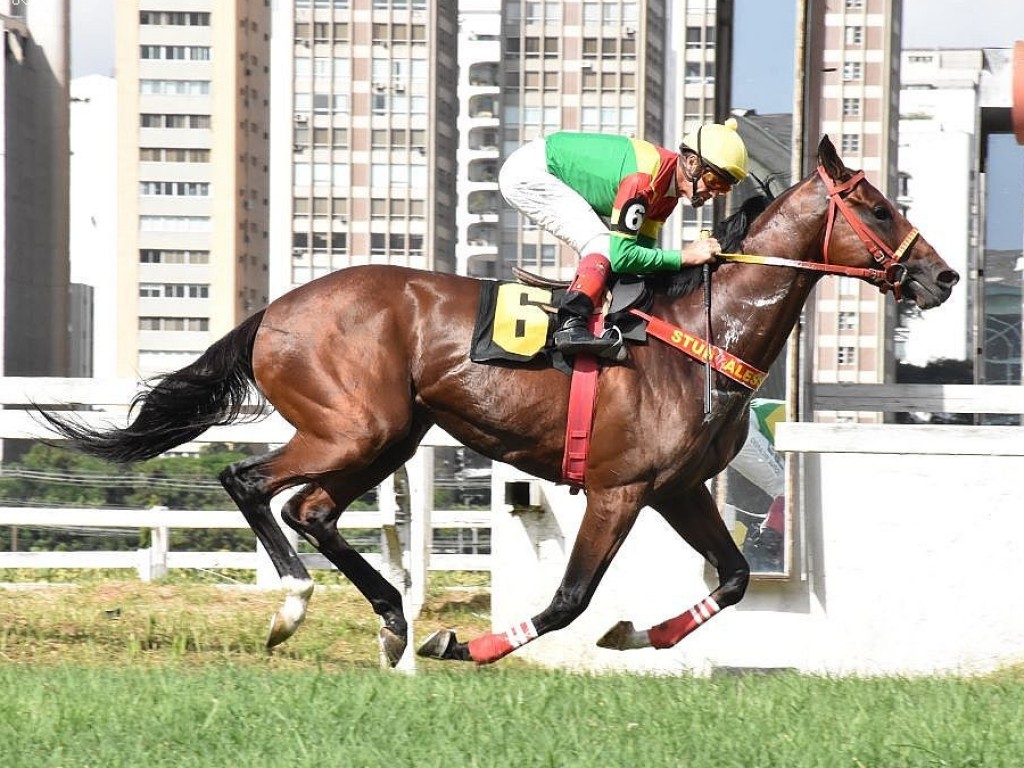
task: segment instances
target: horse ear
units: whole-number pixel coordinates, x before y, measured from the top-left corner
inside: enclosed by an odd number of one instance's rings
[[[835,180],[842,180],[844,176],[848,173],[833,144],[826,134],[820,141],[818,149],[818,163],[823,166],[829,177]]]

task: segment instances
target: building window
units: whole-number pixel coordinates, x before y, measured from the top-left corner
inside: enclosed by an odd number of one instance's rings
[[[210,12],[184,12],[162,11],[140,11],[140,25],[167,26],[210,26]]]
[[[849,311],[840,311],[838,314],[838,330],[843,331],[848,331],[855,330],[856,326],[856,313]]]
[[[143,264],[209,264],[209,251],[164,250],[156,249],[141,249],[139,253],[139,262]]]
[[[210,91],[210,80],[158,79],[140,79],[140,94],[146,95],[185,96],[208,95]]]
[[[845,10],[859,10],[863,9],[864,5],[864,0],[845,0]]]
[[[855,355],[856,349],[852,346],[839,346],[837,349],[837,365],[853,365],[855,362]]]
[[[139,330],[146,331],[181,331],[204,332],[209,330],[209,318],[184,317],[139,316]]]
[[[211,116],[207,114],[177,114],[141,113],[140,118],[140,127],[147,128],[170,128],[193,129],[209,129],[211,125]]]
[[[859,134],[847,133],[841,134],[841,152],[846,153],[859,153],[861,150],[861,137]]]
[[[207,216],[196,216],[144,215],[139,217],[140,231],[157,232],[211,232],[211,218]]]
[[[846,26],[844,30],[844,41],[847,46],[858,46],[863,44],[863,27],[859,26]]]
[[[170,196],[193,197],[208,197],[210,193],[210,184],[206,182],[182,182],[160,181],[140,181],[140,196]]]
[[[209,284],[187,283],[140,283],[139,288],[139,296],[145,298],[209,298]]]
[[[209,61],[211,57],[211,48],[206,46],[158,45],[140,45],[140,59],[195,61]]]
[[[844,62],[842,73],[843,80],[848,82],[861,80],[863,75],[862,66],[862,62]]]
[[[843,117],[860,117],[862,110],[862,102],[860,98],[843,98],[842,107],[842,113]]]

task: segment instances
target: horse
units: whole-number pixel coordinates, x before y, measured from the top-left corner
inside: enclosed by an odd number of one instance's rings
[[[218,477],[268,553],[282,580],[284,599],[272,618],[266,646],[273,647],[294,634],[306,614],[314,583],[295,550],[273,518],[269,501],[279,491],[300,486],[282,508],[281,518],[356,585],[381,621],[378,642],[392,666],[406,651],[408,629],[400,593],[339,535],[338,520],[348,505],[409,461],[428,429],[436,424],[474,451],[548,481],[560,482],[570,378],[545,363],[506,367],[473,363],[468,356],[483,282],[473,278],[383,265],[345,268],[295,288],[239,324],[186,367],[148,382],[134,398],[127,427],[90,428],[67,413],[41,413],[50,427],[78,451],[122,464],[151,458],[195,438],[210,427],[243,419],[256,402],[273,406],[296,431],[283,447],[227,466]],[[602,368],[583,489],[587,505],[560,584],[546,608],[507,629],[462,642],[449,628],[431,634],[417,651],[431,658],[491,663],[540,636],[567,626],[583,612],[643,507],[651,507],[717,571],[719,585],[691,609],[645,631],[621,621],[597,642],[608,649],[669,648],[724,608],[741,601],[751,573],[704,483],[727,467],[746,436],[750,389],[716,374],[710,411],[705,414],[703,365],[658,341],[632,347],[627,362]],[[827,272],[854,275],[925,310],[945,302],[959,277],[891,203],[859,173],[846,167],[826,135],[818,146],[818,169],[779,195],[750,224],[739,254],[715,267],[711,324],[716,345],[763,371],[779,355],[815,283]],[[703,329],[706,310],[699,289],[676,294],[657,290],[649,314],[685,328]]]

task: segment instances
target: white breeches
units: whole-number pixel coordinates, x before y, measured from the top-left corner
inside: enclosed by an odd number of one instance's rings
[[[598,252],[608,258],[610,251],[610,237],[607,225],[583,197],[548,171],[544,138],[539,138],[524,145],[512,153],[503,164],[499,173],[499,188],[507,203],[534,223],[570,246],[581,256]]]
[[[783,462],[771,443],[758,429],[756,417],[751,413],[749,421],[748,436],[743,446],[730,465],[747,479],[761,489],[773,499],[783,494],[785,486],[785,478]]]

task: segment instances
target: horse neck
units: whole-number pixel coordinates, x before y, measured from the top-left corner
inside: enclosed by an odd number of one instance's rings
[[[783,267],[732,263],[723,265],[715,272],[712,282],[712,320],[713,342],[758,368],[767,369],[781,352],[820,274]],[[798,260],[819,260],[826,202],[819,193],[814,175],[809,177],[782,195],[755,221],[743,244],[744,253],[787,257]],[[692,296],[684,319],[692,325],[694,300]],[[699,319],[689,329],[704,336],[704,322]],[[821,200],[820,206],[808,204],[808,195],[813,200]]]

